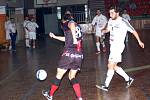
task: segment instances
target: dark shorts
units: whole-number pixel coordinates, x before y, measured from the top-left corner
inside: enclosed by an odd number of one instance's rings
[[[83,53],[82,52],[78,52],[75,50],[71,49],[69,50],[65,50],[61,56],[60,60],[58,64],[59,68],[66,69],[80,70],[81,65],[82,63],[83,57]]]

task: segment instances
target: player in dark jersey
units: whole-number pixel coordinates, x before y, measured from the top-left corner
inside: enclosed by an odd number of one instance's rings
[[[48,100],[52,100],[53,96],[55,92],[58,88],[60,84],[61,80],[62,79],[64,74],[69,70],[69,74],[68,76],[71,83],[78,99],[78,100],[82,100],[80,88],[80,85],[76,78],[76,75],[81,66],[83,57],[82,49],[81,45],[82,39],[82,34],[80,30],[80,27],[74,22],[72,17],[71,14],[65,14],[63,19],[62,22],[62,26],[64,33],[64,37],[54,35],[54,34],[50,32],[49,35],[50,37],[58,40],[66,42],[65,43],[64,50],[61,56],[61,58],[58,64],[57,72],[56,77],[53,81],[52,86],[51,84],[51,89],[48,91],[43,91],[42,93]]]

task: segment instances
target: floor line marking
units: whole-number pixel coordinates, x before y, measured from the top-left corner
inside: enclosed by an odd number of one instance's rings
[[[130,72],[142,70],[150,68],[150,65],[146,65],[144,66],[136,67],[132,68],[134,67],[130,68],[125,69],[125,72]]]

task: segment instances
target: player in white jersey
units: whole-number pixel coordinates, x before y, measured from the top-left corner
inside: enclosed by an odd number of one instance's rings
[[[100,44],[102,44],[103,48],[103,52],[107,51],[106,50],[106,49],[104,41],[105,37],[103,33],[100,31],[106,26],[107,22],[107,18],[102,14],[101,13],[99,9],[97,9],[96,12],[97,15],[95,16],[92,22],[93,30],[95,27],[96,35],[95,33],[96,39],[96,40],[97,53],[100,53]]]
[[[11,49],[12,51],[16,51],[16,44],[17,32],[15,20],[14,18],[10,18],[10,23],[8,24],[9,36],[10,34],[12,48]]]
[[[11,22],[10,21],[8,16],[6,16],[5,27],[6,36],[6,40],[9,42],[8,47],[8,48],[10,51],[12,47],[11,44],[11,38],[9,32],[10,32],[8,27]]]
[[[124,18],[130,22],[131,19],[128,13],[127,14],[127,10],[124,10],[122,16]]]
[[[131,19],[128,13],[127,14],[127,10],[124,10],[122,16],[123,18],[130,22],[131,20]],[[126,42],[128,42],[128,39],[129,37],[127,33],[126,38]]]
[[[119,8],[115,6],[112,6],[109,11],[110,15],[110,19],[109,19],[107,28],[104,30],[102,31],[105,33],[110,32],[110,52],[108,62],[108,68],[107,75],[104,85],[101,86],[95,85],[99,88],[105,91],[108,91],[108,88],[111,80],[115,72],[117,73],[124,78],[127,83],[126,89],[127,88],[132,84],[132,83],[134,79],[128,76],[122,68],[117,65],[117,63],[123,61],[121,60],[122,56],[123,55],[121,55],[125,47],[125,46],[124,42],[127,31],[131,32],[134,35],[138,42],[141,47],[144,48],[144,44],[140,39],[138,34],[135,30],[130,24],[128,21],[123,18],[119,16]]]
[[[39,27],[35,21],[34,23],[34,18],[30,19],[32,20],[27,24],[27,30],[29,31],[29,35],[30,43],[32,46],[34,48],[35,48],[36,34],[36,28],[40,28]],[[31,40],[32,42],[33,40],[33,44],[31,44]]]
[[[30,47],[29,40],[29,32],[27,28],[27,26],[30,21],[29,22],[29,18],[30,17],[26,16],[24,21],[23,24],[24,29],[25,33],[25,41],[26,47]]]

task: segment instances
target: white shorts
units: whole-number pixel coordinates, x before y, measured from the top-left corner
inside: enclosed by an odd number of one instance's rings
[[[25,38],[28,39],[29,37],[29,32],[25,33]]]
[[[100,37],[105,34],[101,32],[101,29],[98,30],[96,30],[96,34],[94,34],[98,37]]]
[[[6,40],[10,40],[11,38],[9,32],[6,31]]]
[[[122,61],[122,53],[125,47],[124,45],[120,46],[113,46],[115,45],[112,46],[111,44],[110,48],[110,52],[108,61],[111,62],[117,63]]]
[[[26,28],[25,30],[25,38],[28,39],[29,37],[29,32]]]
[[[31,39],[36,40],[36,32],[29,32],[29,39]]]

